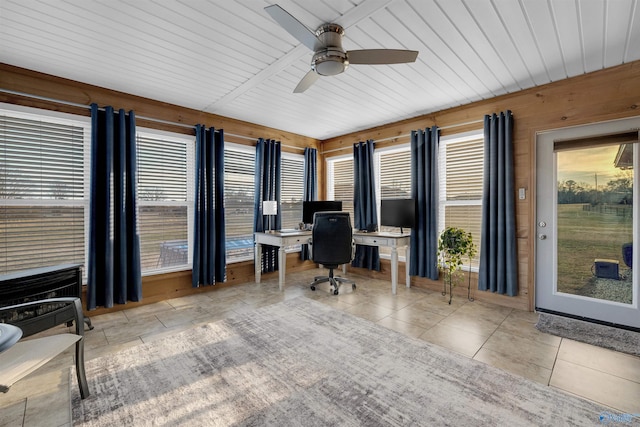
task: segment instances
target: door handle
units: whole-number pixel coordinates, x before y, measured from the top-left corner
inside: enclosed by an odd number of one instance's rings
[[[547,236],[546,234],[539,234],[538,236],[539,240],[546,240]]]

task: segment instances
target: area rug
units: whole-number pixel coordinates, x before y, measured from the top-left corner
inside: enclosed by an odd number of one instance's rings
[[[174,336],[86,362],[86,368],[91,396],[81,401],[76,386],[72,385],[73,425],[103,426],[146,425],[171,426],[402,426],[406,425],[505,426],[582,426],[599,424],[599,415],[606,412],[606,408],[546,386],[541,385],[420,340],[414,339],[304,297],[300,297],[180,333]]]
[[[540,313],[536,328],[542,332],[582,342],[601,347],[626,353],[640,357],[640,333],[619,328],[547,313]]]

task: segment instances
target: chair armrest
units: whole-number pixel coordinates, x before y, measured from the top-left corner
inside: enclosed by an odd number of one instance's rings
[[[313,259],[313,242],[312,238],[309,238],[307,242],[309,254],[309,259]]]

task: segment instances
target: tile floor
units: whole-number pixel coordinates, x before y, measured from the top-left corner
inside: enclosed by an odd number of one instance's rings
[[[424,340],[535,381],[609,406],[613,413],[640,413],[640,358],[541,333],[534,326],[537,314],[455,297],[452,304],[438,292],[399,286],[397,296],[391,295],[390,282],[348,275],[358,283],[355,292],[348,287],[338,296],[330,294],[326,289],[310,290],[307,285],[318,270],[288,274],[284,292],[279,291],[276,279],[213,290],[207,293],[175,299],[91,318],[95,329],[86,333],[86,356],[88,360],[160,338],[202,323],[215,321],[228,316],[303,295],[413,337]],[[71,424],[69,393],[69,367],[74,362],[71,349],[27,378],[15,384],[7,394],[0,394],[0,426],[67,426]]]

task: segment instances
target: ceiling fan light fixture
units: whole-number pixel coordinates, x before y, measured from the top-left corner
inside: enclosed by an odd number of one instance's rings
[[[311,65],[312,69],[318,74],[324,76],[333,76],[343,72],[349,67],[349,62],[346,54],[344,51],[332,49],[324,49],[324,50],[317,52],[313,57]]]

